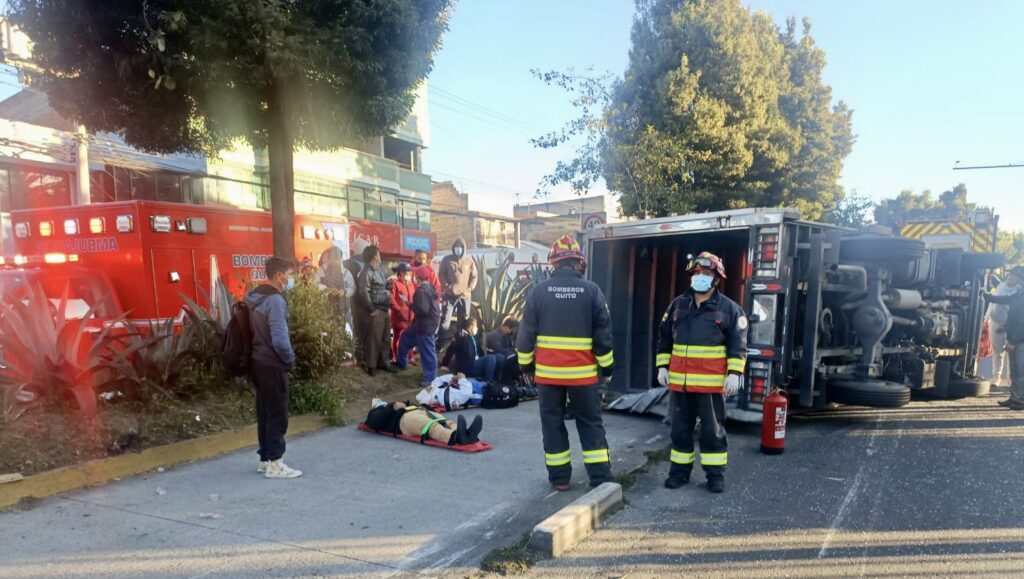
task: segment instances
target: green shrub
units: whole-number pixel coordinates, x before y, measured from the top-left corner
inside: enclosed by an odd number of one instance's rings
[[[342,411],[345,401],[340,392],[323,381],[311,380],[309,381],[297,381],[290,384],[289,413],[293,415],[312,413],[322,414],[327,420],[329,424],[338,425],[343,424]]]
[[[296,364],[292,371],[293,378],[297,381],[307,381],[321,377],[336,369],[352,350],[353,342],[332,300],[312,282],[303,280],[286,293],[290,317],[290,334],[292,345],[296,355]]]

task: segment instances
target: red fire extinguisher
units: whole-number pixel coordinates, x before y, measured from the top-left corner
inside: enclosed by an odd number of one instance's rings
[[[761,442],[760,452],[771,455],[775,455],[784,453],[788,400],[781,390],[773,389],[772,393],[764,400]]]

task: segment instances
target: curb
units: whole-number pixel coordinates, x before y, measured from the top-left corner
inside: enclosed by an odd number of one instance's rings
[[[241,429],[149,448],[140,452],[90,461],[79,465],[64,467],[28,476],[18,481],[0,485],[0,510],[14,505],[27,498],[42,499],[62,493],[96,485],[104,484],[126,477],[135,476],[164,467],[168,467],[207,459],[254,446],[257,439],[256,424]],[[288,432],[289,438],[313,432],[329,426],[325,418],[316,413],[290,417]],[[361,400],[356,403],[346,405],[341,412],[346,424],[365,416],[370,400]],[[414,396],[420,389],[392,393],[394,399],[404,399],[411,391]]]
[[[577,545],[599,527],[603,518],[611,511],[623,503],[623,488],[617,483],[603,483],[572,503],[561,509],[533,529],[528,544],[529,548],[540,552],[550,557],[556,558]]]

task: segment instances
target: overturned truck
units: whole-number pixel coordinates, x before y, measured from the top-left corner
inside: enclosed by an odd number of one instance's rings
[[[748,363],[740,395],[727,401],[730,418],[759,422],[764,399],[774,387],[787,391],[793,409],[820,409],[834,403],[878,407],[898,407],[908,403],[914,390],[945,398],[977,396],[988,392],[989,384],[974,375],[983,315],[982,291],[990,269],[1003,265],[998,254],[969,252],[960,247],[927,247],[924,241],[882,234],[857,232],[832,225],[802,220],[794,209],[746,209],[614,224],[583,233],[582,239],[590,263],[589,276],[606,293],[613,321],[617,368],[609,389],[623,396],[611,407],[644,412],[665,401],[656,388],[655,354],[658,322],[674,297],[688,288],[687,256],[710,250],[724,259],[728,276],[719,289],[742,306],[749,316]]]

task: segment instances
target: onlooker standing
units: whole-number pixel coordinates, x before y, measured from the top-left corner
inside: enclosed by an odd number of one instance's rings
[[[491,382],[501,375],[503,360],[497,355],[484,353],[476,337],[477,331],[477,321],[471,318],[459,322],[459,333],[445,355],[441,366],[448,366],[453,374],[462,373],[469,377]],[[455,358],[454,364],[449,365],[450,359]]]
[[[391,302],[390,317],[392,333],[392,341],[391,356],[396,360],[401,336],[411,324],[413,317],[413,313],[411,308],[416,290],[416,285],[412,278],[412,267],[406,263],[400,263],[396,268],[396,275],[391,281]],[[412,362],[412,352],[409,351],[409,361]]]
[[[443,292],[437,275],[430,263],[429,255],[427,251],[421,249],[415,251],[415,256],[412,265],[414,269],[424,266],[429,267],[429,280],[434,288],[439,301]]]
[[[364,267],[359,278],[358,287],[367,317],[364,329],[363,340],[364,356],[363,363],[368,374],[372,377],[377,369],[393,372],[394,370],[389,362],[390,345],[389,334],[390,326],[389,313],[391,302],[387,278],[384,272],[380,252],[376,246],[368,246],[363,253]]]
[[[998,403],[1002,406],[1018,411],[1024,410],[1024,292],[1019,291],[1011,295],[998,296],[984,293],[985,298],[993,304],[1009,305],[1005,326],[1005,350],[1008,354],[1007,362],[1010,367],[1011,381],[1011,392],[1009,398]],[[1024,279],[1024,265],[1017,265],[1010,270],[1010,274],[1020,279]]]
[[[1010,368],[1013,363],[1006,363],[1008,357],[1005,353],[1006,343],[1006,325],[1009,312],[1009,306],[1005,304],[991,303],[988,309],[987,314],[993,349],[993,383],[999,386],[1005,386],[1009,381]],[[1001,297],[1013,295],[1018,291],[1023,280],[1013,272],[1019,269],[1015,267],[1008,272],[1005,280],[996,289],[993,295]]]
[[[369,321],[368,312],[371,305],[362,301],[363,296],[357,284],[356,292],[350,302],[354,342],[354,357],[360,364],[365,358],[364,345],[363,341]],[[358,238],[354,245],[355,252],[350,259],[342,263],[349,272],[357,283],[360,278],[365,265],[362,254],[369,245],[364,239]]]
[[[290,468],[282,460],[286,448],[285,437],[288,425],[288,373],[295,361],[295,354],[290,342],[288,322],[288,305],[282,293],[295,286],[295,263],[289,260],[273,256],[265,263],[267,282],[250,291],[244,299],[250,311],[250,320],[253,338],[251,357],[250,377],[256,389],[256,402],[260,464],[258,470],[268,478],[295,478],[302,475],[301,471]]]
[[[396,356],[398,367],[402,369],[407,367],[406,352],[411,352],[414,345],[419,351],[424,374],[423,385],[429,385],[436,377],[437,369],[436,334],[440,320],[440,307],[437,294],[429,278],[433,271],[427,266],[420,266],[415,271],[418,284],[413,300],[412,311],[414,316],[412,326],[402,334]]]
[[[335,302],[337,311],[343,320],[347,320],[349,312],[351,298],[356,294],[355,280],[350,271],[344,267],[344,261],[343,252],[338,247],[331,247],[321,254],[319,262],[319,284]]]
[[[456,316],[460,322],[470,318],[472,295],[478,281],[478,274],[475,261],[466,252],[466,246],[463,239],[458,238],[453,242],[452,253],[444,258],[440,265],[439,277],[442,290],[442,329],[447,334],[452,317]]]

